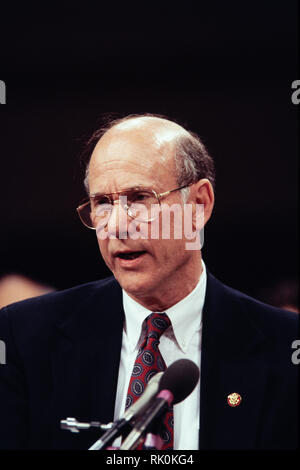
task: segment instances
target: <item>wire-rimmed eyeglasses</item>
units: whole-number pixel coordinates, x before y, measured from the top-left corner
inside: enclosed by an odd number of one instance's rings
[[[87,199],[81,202],[77,209],[78,214],[83,224],[90,229],[94,229],[103,227],[107,224],[112,211],[114,203],[118,200],[122,207],[131,218],[141,222],[150,222],[156,219],[159,215],[161,208],[161,199],[167,196],[171,193],[191,186],[193,183],[184,186],[172,189],[162,193],[158,193],[152,189],[146,189],[138,187],[106,194],[93,194]],[[118,195],[118,199],[113,199],[112,195]]]

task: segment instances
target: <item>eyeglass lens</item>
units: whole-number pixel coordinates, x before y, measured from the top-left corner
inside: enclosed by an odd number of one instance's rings
[[[148,222],[155,219],[158,215],[159,209],[159,202],[155,194],[150,191],[140,190],[132,190],[121,193],[118,198],[122,206],[127,212],[130,217],[142,222]],[[80,214],[85,224],[94,228],[106,225],[108,221],[113,208],[112,201],[107,195],[100,195],[102,196],[93,197],[89,203],[82,207]]]

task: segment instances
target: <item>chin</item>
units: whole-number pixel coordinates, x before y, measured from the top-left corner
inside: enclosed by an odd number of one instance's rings
[[[130,273],[118,275],[119,274],[115,273],[115,277],[123,289],[130,294],[134,296],[141,295],[146,295],[152,292],[155,287],[153,284],[153,277],[149,273],[146,275],[142,275],[139,273]]]

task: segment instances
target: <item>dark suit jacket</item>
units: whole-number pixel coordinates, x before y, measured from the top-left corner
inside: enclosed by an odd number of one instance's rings
[[[6,365],[0,365],[0,449],[28,448],[33,449],[87,449],[99,436],[88,431],[75,434],[60,429],[60,420],[69,417],[85,420],[111,421],[113,417],[122,337],[123,313],[121,288],[112,278],[17,303],[3,309],[0,313],[0,339],[6,343]],[[292,343],[297,337],[297,314],[270,307],[227,287],[208,274],[207,289],[203,315],[203,328],[201,362],[200,449],[294,449],[297,445],[297,366],[292,363]],[[226,396],[234,392],[240,393],[242,400],[238,407],[229,407]]]

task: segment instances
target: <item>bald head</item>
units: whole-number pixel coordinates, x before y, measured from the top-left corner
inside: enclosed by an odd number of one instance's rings
[[[176,141],[179,131],[170,123],[161,119],[159,123],[157,118],[136,118],[116,124],[103,134],[96,145],[92,154],[89,166],[89,190],[91,195],[98,191],[100,186],[106,192],[111,192],[128,188],[129,182],[135,187],[143,182],[161,192],[163,188],[153,186],[157,180],[161,181],[162,187],[167,174],[170,178],[170,185],[177,185],[177,175],[175,162],[176,146]],[[110,181],[110,187],[106,187]]]
[[[141,132],[152,136],[157,145],[174,144],[178,138],[185,136],[188,137],[190,134],[181,126],[174,122],[161,117],[151,116],[140,116],[138,117],[133,117],[129,119],[122,120],[110,128],[110,131],[125,131]]]
[[[207,178],[214,186],[214,165],[199,137],[184,128],[175,122],[171,121],[163,116],[147,115],[130,115],[124,118],[111,121],[104,127],[94,133],[88,143],[86,152],[90,153],[90,149],[94,146],[94,149],[86,170],[85,187],[89,193],[89,171],[94,163],[96,153],[99,157],[99,152],[100,148],[108,150],[109,147],[114,153],[117,149],[112,148],[116,142],[121,140],[123,148],[127,147],[128,140],[136,144],[136,149],[131,148],[133,153],[139,152],[139,143],[144,143],[150,160],[156,159],[161,165],[168,165],[170,171],[176,175],[176,182],[181,186],[200,179],[201,178]],[[125,153],[121,152],[119,155],[115,154],[115,157],[120,159],[125,158]]]
[[[148,116],[142,116],[121,121],[114,125],[103,134],[96,145],[90,161],[90,170],[94,168],[95,162],[100,163],[99,156],[99,152],[106,155],[109,154],[119,159],[128,158],[128,151],[137,158],[142,158],[141,152],[148,158],[149,170],[152,165],[154,160],[160,165],[168,165],[170,171],[175,174],[176,170],[175,166],[176,144],[179,138],[189,134],[182,127],[175,123],[166,119]],[[120,146],[124,149],[124,152],[118,153]],[[142,164],[146,165],[147,163],[144,159]]]

